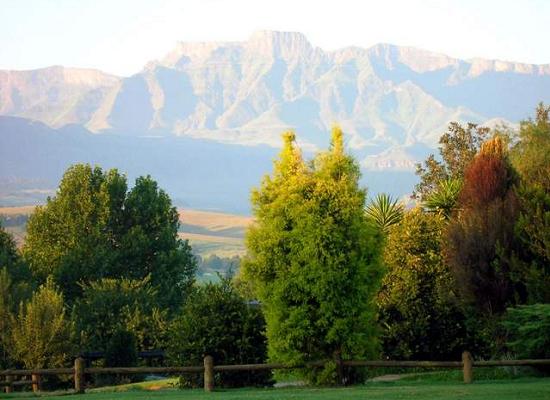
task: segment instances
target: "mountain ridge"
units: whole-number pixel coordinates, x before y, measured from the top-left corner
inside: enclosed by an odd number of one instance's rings
[[[258,31],[245,41],[221,42],[180,42],[165,57],[147,63],[142,70],[128,77],[119,77],[88,69],[67,69],[63,67],[10,73],[0,70],[0,115],[35,119],[55,128],[76,124],[98,134],[114,134],[133,137],[146,136],[178,136],[251,146],[264,144],[274,147],[280,146],[280,132],[289,129],[296,130],[300,146],[311,151],[325,146],[331,126],[338,122],[347,134],[349,148],[353,150],[364,169],[411,170],[420,157],[437,146],[438,139],[450,121],[482,123],[498,120],[507,123],[516,123],[530,115],[539,101],[550,102],[550,64],[530,64],[477,58],[464,60],[417,48],[381,43],[365,48],[351,46],[326,52],[310,43],[304,34],[297,32]]]

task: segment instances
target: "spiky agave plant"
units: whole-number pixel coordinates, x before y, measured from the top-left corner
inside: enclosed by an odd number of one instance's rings
[[[403,216],[404,210],[404,206],[390,195],[383,193],[381,193],[371,200],[365,210],[367,217],[371,219],[382,231],[387,232],[389,227],[400,222]]]
[[[462,182],[458,179],[449,178],[441,181],[439,183],[436,190],[431,194],[428,197],[424,203],[424,207],[429,211],[441,213],[446,219],[449,219],[456,207],[458,199],[462,186]]]

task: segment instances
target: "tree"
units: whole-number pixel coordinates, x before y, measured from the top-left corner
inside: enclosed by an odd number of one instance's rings
[[[546,359],[550,357],[550,304],[535,304],[520,306],[508,309],[503,319],[502,324],[507,332],[507,346],[512,351],[520,358],[535,359]],[[548,366],[545,370],[548,371]]]
[[[63,177],[55,197],[48,199],[46,205],[37,207],[28,220],[26,240],[23,249],[23,254],[35,276],[43,282],[51,275],[62,290],[67,300],[71,302],[81,294],[81,289],[78,283],[92,281],[105,276],[111,276],[117,265],[117,254],[116,247],[118,232],[112,228],[119,228],[118,222],[122,213],[126,188],[126,180],[114,169],[105,174],[99,167],[92,168],[88,165],[77,164],[69,168]]]
[[[124,233],[120,240],[120,259],[119,266],[122,272],[117,275],[135,279],[143,279],[150,275],[151,283],[157,290],[159,302],[162,307],[175,311],[181,305],[193,282],[197,264],[187,240],[180,239],[178,235],[179,221],[179,214],[166,193],[158,187],[156,182],[148,176],[138,178],[134,186],[127,195],[122,216]]]
[[[13,317],[11,323],[10,341],[11,345],[9,350],[13,359],[21,362],[28,369],[50,368],[63,366],[72,354],[73,325],[67,317],[62,294],[58,290],[50,278],[45,284],[39,287],[30,300],[22,304],[17,317]]]
[[[398,203],[398,200],[393,198],[389,195],[381,193],[377,195],[369,204],[365,210],[367,215],[372,221],[377,226],[384,232],[387,232],[391,226],[400,222],[403,216],[404,208],[402,204]]]
[[[218,283],[210,283],[197,287],[189,297],[171,325],[168,346],[168,357],[174,365],[200,365],[205,355],[211,355],[217,364],[239,364],[264,363],[267,357],[266,339],[264,334],[265,322],[259,309],[253,306],[249,306],[233,287],[229,278],[224,278]],[[272,372],[266,371],[257,372],[231,372],[217,375],[218,384],[227,387],[233,387],[270,384]],[[201,384],[202,375],[181,381],[186,386],[197,386]]]
[[[521,183],[518,191],[520,206],[520,215],[518,219],[517,230],[518,237],[522,244],[522,257],[526,263],[526,280],[529,294],[530,302],[550,302],[550,234],[550,177],[550,106],[539,105],[536,112],[536,119],[522,122],[520,126],[519,140],[513,148],[511,154],[512,161],[519,174]]]
[[[517,200],[514,190],[514,173],[507,159],[504,145],[498,136],[482,146],[480,151],[466,171],[464,182],[459,198],[460,211],[450,222],[447,230],[446,255],[464,300],[484,316],[491,316],[501,314],[507,306],[515,304],[525,298],[525,290],[515,270],[515,260],[514,251],[518,248],[514,233],[518,212]]]
[[[483,127],[470,123],[464,126],[456,122],[450,122],[448,129],[441,137],[439,141],[440,146],[439,149],[440,161],[432,154],[425,161],[423,165],[419,163],[416,166],[416,173],[420,178],[420,182],[415,187],[413,195],[415,198],[425,201],[429,194],[433,193],[443,181],[450,179],[462,181],[465,170],[479,150],[482,143],[487,139],[490,132],[489,128]]]
[[[365,191],[358,187],[359,168],[354,159],[344,153],[342,131],[336,127],[332,133],[331,149],[321,153],[308,166],[303,160],[292,133],[284,134],[284,146],[274,167],[273,175],[265,177],[260,188],[253,191],[252,200],[256,223],[247,233],[248,257],[242,262],[243,277],[253,285],[266,317],[269,353],[271,360],[292,363],[297,363],[340,356],[344,358],[371,356],[376,343],[373,299],[377,290],[381,273],[379,258],[380,235],[364,216]],[[309,375],[313,380],[335,382],[334,364],[327,365],[325,369]]]
[[[193,281],[196,265],[188,243],[178,238],[178,215],[166,193],[149,177],[139,177],[134,186],[128,193],[126,179],[115,170],[104,172],[100,168],[79,164],[68,169],[63,178],[56,196],[48,199],[46,206],[38,207],[28,221],[26,242],[23,249],[23,253],[35,276],[44,281],[48,275],[52,275],[70,303],[82,295],[82,284],[105,278],[143,279],[149,275],[152,284],[158,289],[158,299],[162,306],[175,310],[181,304],[183,297]]]
[[[548,189],[550,188],[550,147],[550,107],[540,103],[536,110],[536,116],[534,121],[530,119],[520,123],[519,140],[513,148],[511,154],[511,158],[514,166],[517,170],[522,178],[530,185]]]
[[[8,367],[9,360],[10,322],[14,314],[17,313],[20,302],[26,300],[32,291],[32,281],[28,267],[23,263],[16,247],[15,242],[10,234],[0,225],[0,367]]]
[[[426,213],[417,208],[405,213],[402,222],[391,227],[388,233],[383,257],[387,272],[384,277],[377,301],[379,309],[379,321],[382,327],[382,341],[385,355],[393,359],[414,359],[437,360],[457,359],[463,350],[466,337],[464,317],[460,309],[456,294],[456,286],[450,270],[446,264],[442,253],[443,231],[445,224],[444,217],[438,214]]]

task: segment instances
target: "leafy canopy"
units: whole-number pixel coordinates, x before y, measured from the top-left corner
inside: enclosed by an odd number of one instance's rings
[[[26,241],[23,249],[23,253],[35,276],[44,281],[50,274],[71,303],[82,294],[82,284],[105,278],[143,279],[150,275],[151,284],[158,289],[158,298],[162,306],[175,310],[182,301],[186,291],[192,283],[196,264],[187,242],[178,238],[178,214],[166,193],[149,177],[141,177],[137,179],[133,188],[128,192],[126,177],[121,175],[115,169],[104,172],[98,167],[93,168],[89,165],[77,164],[67,170],[54,197],[48,199],[46,205],[38,207],[28,220]]]
[[[416,166],[416,173],[420,178],[420,182],[415,186],[414,197],[424,201],[431,193],[435,191],[441,182],[450,179],[462,181],[466,169],[477,153],[481,145],[488,137],[490,132],[489,128],[483,127],[470,123],[464,126],[456,122],[451,122],[448,127],[447,131],[442,135],[439,141],[439,160],[432,154],[426,159],[423,164],[418,163]]]
[[[247,232],[248,257],[242,263],[243,278],[250,283],[262,305],[266,317],[269,354],[272,360],[291,363],[330,358],[336,353],[346,358],[367,356],[373,350],[375,343],[375,325],[372,300],[377,290],[381,273],[379,258],[380,237],[377,229],[368,222],[364,215],[365,191],[358,186],[359,168],[355,161],[344,152],[342,130],[334,128],[330,150],[317,155],[310,164],[305,163],[291,133],[284,134],[284,145],[271,176],[265,177],[260,188],[253,191],[252,204],[257,223]],[[330,370],[326,370],[313,379],[333,380]]]

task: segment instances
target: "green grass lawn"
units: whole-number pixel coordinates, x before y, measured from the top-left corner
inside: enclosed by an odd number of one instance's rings
[[[381,400],[398,399],[443,399],[518,400],[550,399],[550,378],[522,378],[513,380],[479,381],[469,385],[453,382],[402,381],[383,383],[371,383],[364,385],[345,388],[307,388],[249,389],[219,390],[212,393],[205,393],[201,390],[187,390],[169,389],[153,391],[132,387],[125,391],[98,391],[80,395],[65,396],[47,395],[47,399],[95,400],[158,399],[168,400],[175,399],[189,400],[198,399],[259,399],[263,400],[306,399],[336,400],[357,399]],[[1,398],[11,398],[18,399],[31,398],[35,396],[22,394],[0,395]]]

